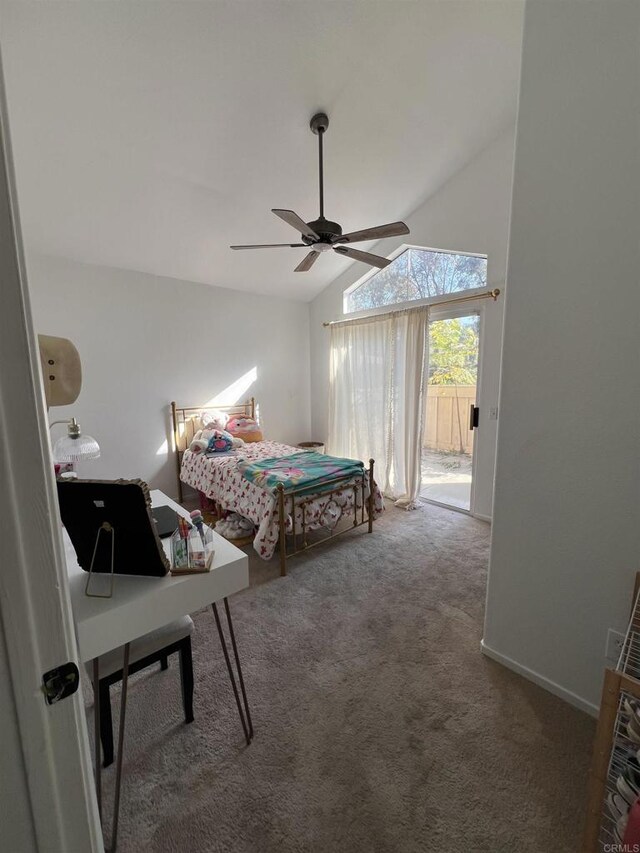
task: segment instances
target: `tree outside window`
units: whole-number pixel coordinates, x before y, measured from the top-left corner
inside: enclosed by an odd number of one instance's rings
[[[468,396],[462,403],[459,393],[459,386],[476,386],[477,376],[479,337],[479,316],[474,315],[433,321],[429,325],[428,386],[454,386],[454,412],[459,453],[465,453],[463,436],[467,428],[467,416]]]
[[[487,281],[487,260],[483,257],[424,249],[409,248],[393,260],[389,266],[372,274],[345,296],[345,313],[349,313],[450,294],[471,289],[486,287]]]

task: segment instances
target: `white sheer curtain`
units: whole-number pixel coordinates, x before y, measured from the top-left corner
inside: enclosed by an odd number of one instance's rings
[[[423,307],[379,316],[331,325],[329,423],[328,452],[334,455],[367,460],[374,457],[376,479],[386,496],[394,499],[399,506],[416,509],[421,483],[421,453],[426,367],[428,359],[428,308]]]

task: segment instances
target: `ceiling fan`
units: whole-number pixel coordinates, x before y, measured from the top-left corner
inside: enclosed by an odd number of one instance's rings
[[[409,234],[409,229],[405,223],[400,221],[343,234],[341,225],[324,218],[323,156],[323,136],[329,126],[329,120],[326,114],[318,113],[310,120],[310,129],[318,136],[319,154],[319,202],[320,214],[318,219],[306,222],[292,210],[282,209],[272,209],[273,213],[300,232],[302,242],[291,244],[272,244],[236,245],[229,247],[234,250],[285,247],[301,248],[308,246],[311,250],[295,268],[295,272],[306,272],[311,268],[321,253],[331,250],[337,253],[382,269],[392,262],[389,259],[344,245],[362,241],[375,240],[387,237]]]

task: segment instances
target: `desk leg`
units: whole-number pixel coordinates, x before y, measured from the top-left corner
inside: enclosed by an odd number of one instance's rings
[[[95,780],[97,801],[100,818],[102,820],[102,800],[101,777],[101,751],[100,728],[99,660],[97,657],[92,660],[93,670],[94,717],[94,747],[95,769]]]
[[[230,611],[227,598],[224,598],[225,608],[236,666],[238,673],[244,706],[244,711],[242,706],[228,650],[216,604],[212,602],[212,607],[221,644],[236,702],[247,745],[250,745],[253,734],[253,729],[243,677]]]
[[[254,734],[247,696],[241,666],[230,610],[228,600],[225,596],[224,602],[228,625],[239,679],[250,737],[252,739]]]
[[[113,823],[110,853],[116,853],[119,818],[120,799],[123,757],[126,706],[128,685],[130,644],[128,643],[124,645],[122,680],[122,686],[120,706],[120,712],[116,766],[116,772],[114,802]]]

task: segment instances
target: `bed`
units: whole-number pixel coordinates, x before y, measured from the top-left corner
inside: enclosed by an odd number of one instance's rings
[[[374,459],[355,474],[331,473],[316,482],[312,490],[307,486],[286,488],[281,482],[271,488],[264,488],[247,478],[240,468],[269,459],[275,459],[301,453],[300,448],[269,440],[247,443],[234,456],[195,454],[188,449],[194,435],[202,426],[198,415],[206,407],[183,407],[171,402],[178,482],[179,500],[183,502],[183,483],[197,490],[202,501],[211,502],[218,513],[233,511],[253,522],[256,527],[253,548],[262,559],[270,560],[279,546],[280,574],[286,575],[288,558],[358,527],[365,526],[372,533],[373,521],[385,510],[382,495],[374,480]],[[214,406],[231,416],[256,418],[255,398],[232,406]]]

